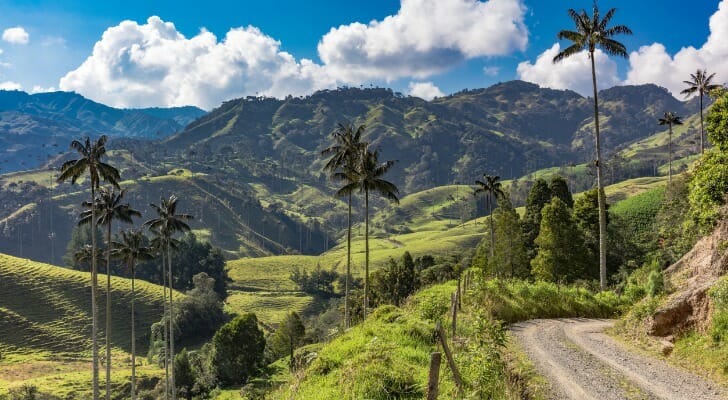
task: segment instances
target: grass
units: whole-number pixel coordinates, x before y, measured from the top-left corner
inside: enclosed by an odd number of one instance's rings
[[[43,392],[66,398],[86,398],[90,380],[91,315],[90,296],[90,274],[0,254],[0,356],[0,396],[8,388],[25,384],[34,384]],[[130,280],[112,276],[112,340],[114,367],[114,381],[121,386],[125,384],[130,373],[129,355],[130,347]],[[162,313],[162,288],[137,279],[136,310],[137,314],[138,360],[145,355],[151,324],[159,320]],[[156,366],[143,366],[138,373],[151,379],[160,374]],[[105,288],[99,288],[99,300],[102,305],[105,298]],[[105,321],[104,307],[99,306],[99,321]],[[106,276],[99,274],[99,282],[102,287]]]
[[[626,226],[628,237],[633,238],[641,243],[643,243],[653,236],[656,217],[664,200],[665,187],[661,186],[620,201],[610,207],[610,213],[621,218]]]
[[[314,302],[314,297],[301,292],[291,292],[287,293],[277,292],[253,292],[231,291],[225,302],[225,310],[230,313],[241,314],[248,312],[254,312],[259,320],[267,324],[279,324],[292,310],[302,315],[307,307]]]

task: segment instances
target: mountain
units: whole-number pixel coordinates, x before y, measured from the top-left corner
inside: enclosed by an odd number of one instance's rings
[[[30,94],[20,91],[0,91],[0,153],[0,170],[5,171],[14,171],[35,168],[41,165],[48,159],[66,150],[70,141],[84,136],[106,134],[111,138],[130,137],[148,139],[160,139],[180,130],[191,121],[201,116],[206,112],[195,107],[181,107],[165,109],[156,108],[146,109],[118,109],[99,104],[74,93],[60,92]]]
[[[281,99],[250,97],[232,100],[188,124],[185,128],[150,145],[148,141],[132,138],[118,139],[110,144],[109,162],[119,167],[132,204],[150,217],[148,204],[175,193],[180,197],[180,210],[197,216],[192,224],[196,234],[222,248],[229,258],[283,254],[319,254],[336,245],[346,225],[346,206],[332,195],[334,186],[321,171],[324,161],[319,152],[330,144],[330,133],[338,123],[350,121],[367,125],[366,138],[382,150],[382,159],[399,160],[388,176],[402,191],[401,196],[452,183],[469,184],[484,173],[500,175],[503,179],[526,176],[510,189],[526,192],[533,173],[551,166],[553,173],[567,169],[579,176],[578,191],[593,185],[589,165],[593,165],[592,100],[571,91],[546,89],[530,83],[515,80],[483,89],[467,90],[429,102],[381,88],[344,88],[317,92],[309,96]],[[652,85],[615,87],[600,93],[605,159],[609,159],[606,183],[642,176],[652,176],[667,159],[665,128],[657,125],[657,119],[667,110],[683,115],[688,123],[675,132],[673,150],[682,157],[692,154],[697,106],[694,101],[680,102],[665,89]],[[48,169],[0,175],[0,252],[58,263],[82,201],[88,197],[85,186],[53,183],[55,171]],[[402,230],[383,219],[377,234],[385,236]],[[169,117],[168,110],[146,110],[160,117]],[[373,209],[383,209],[387,203],[373,198]],[[475,206],[467,207],[470,219],[480,211]],[[37,246],[32,244],[44,243],[52,232],[51,246]],[[53,159],[47,166],[58,167],[60,159]]]

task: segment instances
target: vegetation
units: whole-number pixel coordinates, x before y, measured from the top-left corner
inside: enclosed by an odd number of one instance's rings
[[[495,241],[495,233],[493,223],[493,204],[499,199],[505,196],[499,176],[493,176],[485,174],[483,176],[483,181],[477,180],[475,181],[476,187],[474,194],[476,196],[480,193],[485,194],[487,208],[488,208],[491,244],[490,249],[490,256],[494,257]]]
[[[672,131],[673,125],[682,125],[683,123],[680,117],[673,112],[669,111],[664,113],[664,117],[659,119],[658,122],[659,125],[669,125],[668,152],[669,157],[668,176],[668,182],[672,182]],[[701,153],[702,151],[702,136],[701,138]]]
[[[212,358],[218,378],[223,385],[234,385],[245,383],[260,365],[263,359],[265,344],[263,333],[258,327],[258,321],[254,314],[245,314],[235,318],[217,331],[212,341]]]
[[[713,90],[718,88],[721,86],[719,85],[711,83],[716,73],[708,74],[707,69],[697,69],[696,73],[689,76],[692,79],[682,82],[689,86],[680,92],[688,97],[697,93],[699,97],[700,121],[700,137],[699,141],[700,145],[700,153],[703,154],[705,148],[704,143],[705,131],[703,121],[703,99],[705,94],[709,93]]]
[[[617,9],[611,8],[602,19],[595,0],[593,10],[593,17],[589,16],[585,9],[578,13],[573,9],[569,9],[568,13],[576,25],[576,31],[563,30],[558,33],[558,39],[566,39],[574,43],[554,57],[553,62],[557,62],[574,55],[584,50],[588,50],[591,65],[594,101],[594,121],[595,131],[597,184],[599,205],[599,252],[600,286],[602,290],[606,290],[607,280],[606,240],[607,232],[606,201],[603,189],[602,152],[601,145],[597,86],[594,53],[597,47],[601,48],[606,54],[627,57],[627,51],[623,44],[612,38],[618,34],[632,34],[631,29],[624,25],[607,26]]]

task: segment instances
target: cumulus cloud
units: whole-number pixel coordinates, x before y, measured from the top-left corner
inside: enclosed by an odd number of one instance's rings
[[[100,102],[118,107],[170,106],[195,105],[209,109],[228,99],[254,93],[279,97],[309,93],[320,88],[333,86],[335,82],[327,76],[322,67],[309,60],[296,61],[293,56],[280,50],[280,43],[254,27],[231,29],[220,42],[214,34],[205,30],[188,39],[176,30],[174,24],[153,16],[143,25],[129,20],[107,29],[95,45],[92,53],[81,66],[62,77],[59,85],[62,90],[74,91]]]
[[[587,97],[592,94],[592,87],[591,62],[586,51],[574,55],[555,64],[551,61],[560,51],[560,44],[556,43],[537,57],[535,64],[528,61],[519,63],[517,73],[520,79],[538,84],[542,86],[557,89],[570,89]],[[611,87],[620,83],[616,63],[600,50],[594,52],[597,75],[597,85],[599,90]]]
[[[25,44],[29,43],[29,35],[27,31],[22,27],[18,26],[18,27],[9,28],[4,30],[2,36],[2,40],[3,40],[9,43],[16,44]]]
[[[356,23],[333,28],[319,41],[318,52],[330,75],[342,81],[355,83],[371,79],[392,80],[403,77],[423,78],[444,71],[465,60],[485,56],[498,56],[524,50],[528,41],[528,31],[524,23],[525,7],[520,0],[491,0],[484,2],[473,0],[402,0],[400,9],[397,14],[368,24]]]
[[[43,87],[39,85],[34,85],[30,91],[28,91],[32,94],[40,93],[53,92],[57,91],[57,89],[56,88],[52,86],[48,87]]]
[[[728,81],[728,26],[728,1],[724,0],[719,3],[718,9],[711,17],[709,22],[710,32],[707,41],[699,48],[691,47],[684,47],[673,56],[668,54],[664,45],[657,43],[641,47],[629,55],[630,67],[625,83],[631,84],[654,83],[667,88],[675,97],[681,97],[680,92],[686,86],[682,81],[690,79],[690,74],[699,69],[707,68],[709,73],[716,73],[713,83],[720,83]]]
[[[0,90],[22,90],[22,85],[19,83],[12,81],[5,81],[0,83]]]
[[[445,94],[435,85],[431,82],[409,82],[409,94],[412,96],[419,97],[426,100],[431,100],[436,97],[441,97]]]

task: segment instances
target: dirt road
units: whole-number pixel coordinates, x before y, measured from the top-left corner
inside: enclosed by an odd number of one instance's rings
[[[554,399],[593,400],[611,399],[720,400],[728,399],[728,391],[712,382],[707,381],[695,375],[670,365],[661,360],[634,353],[602,332],[613,325],[614,321],[590,319],[555,319],[551,320],[532,320],[512,325],[511,330],[520,345],[539,370],[551,383]]]

